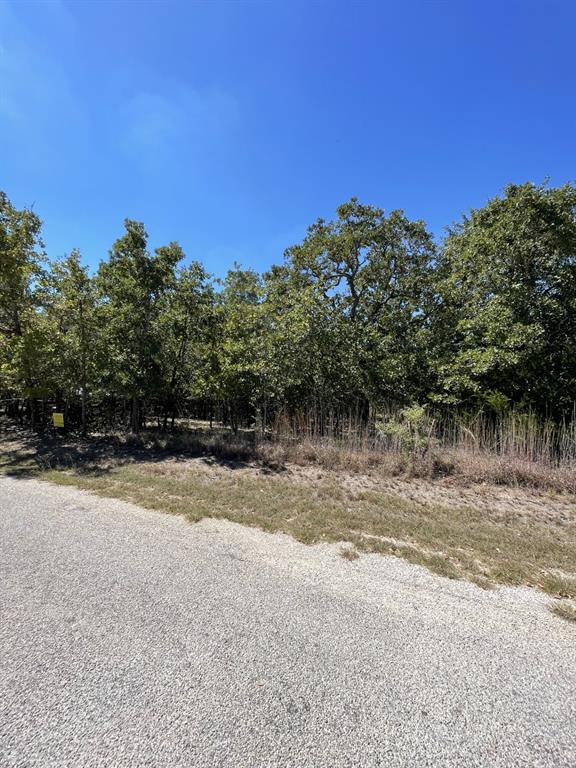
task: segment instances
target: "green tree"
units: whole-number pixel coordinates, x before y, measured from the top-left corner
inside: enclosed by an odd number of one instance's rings
[[[311,280],[288,264],[275,266],[264,275],[263,297],[264,326],[266,331],[260,342],[264,347],[263,357],[266,361],[267,396],[274,410],[286,409],[295,412],[304,408],[313,409],[317,407],[319,399],[325,398],[333,400],[341,390],[342,371],[332,367],[331,362],[335,360],[334,342],[339,343],[332,332],[334,316],[330,302],[315,287]]]
[[[263,292],[261,277],[252,270],[243,270],[236,263],[233,270],[228,272],[219,295],[219,309],[218,346],[219,351],[218,374],[218,394],[224,404],[227,416],[234,431],[238,429],[240,417],[254,416],[254,408],[262,396],[266,374],[262,343],[265,333],[263,308],[262,304]]]
[[[207,394],[212,350],[210,346],[212,325],[214,321],[214,293],[209,277],[199,262],[192,262],[189,266],[180,270],[170,291],[165,292],[158,318],[158,330],[162,341],[161,354],[164,412],[164,430],[171,415],[173,425],[178,404],[182,398],[199,398]]]
[[[105,331],[105,354],[102,363],[105,388],[131,400],[132,431],[138,432],[143,417],[142,406],[147,397],[161,397],[163,390],[162,367],[162,352],[163,340],[160,331],[159,317],[165,295],[174,288],[176,266],[183,257],[182,248],[175,242],[157,249],[153,255],[147,251],[147,234],[143,224],[128,219],[124,222],[126,233],[113,244],[108,261],[101,263],[98,272],[98,284],[101,296],[100,321]]]
[[[417,364],[421,374],[423,358],[420,334],[428,320],[427,311],[435,250],[432,238],[421,221],[410,221],[402,211],[394,210],[387,217],[381,209],[361,204],[353,198],[338,208],[336,221],[327,222],[320,219],[310,227],[303,243],[288,249],[286,253],[289,264],[313,286],[319,304],[329,304],[332,315],[327,342],[334,358],[329,380],[341,380],[345,393],[367,400],[400,399],[410,398],[421,380],[410,372]]]
[[[37,312],[42,298],[37,285],[44,274],[44,248],[41,238],[41,221],[35,213],[28,209],[19,210],[14,207],[4,192],[0,192],[0,367],[3,390],[13,396],[28,398],[29,416],[34,427],[36,422],[35,398],[42,395],[43,373],[46,367],[43,327]]]
[[[55,344],[54,355],[60,388],[65,392],[67,401],[73,398],[79,391],[81,402],[81,428],[84,435],[87,430],[87,402],[89,391],[96,378],[96,353],[97,337],[96,314],[96,290],[87,268],[81,264],[79,251],[74,249],[68,256],[54,264],[50,279],[52,294],[49,313],[53,321]]]
[[[499,393],[514,402],[532,406],[542,411],[551,408],[560,411],[573,405],[576,389],[576,189],[571,184],[555,188],[528,183],[506,187],[503,195],[490,200],[485,207],[473,211],[459,224],[451,228],[445,241],[438,267],[439,302],[430,342],[438,377],[436,399],[454,403],[480,402]]]

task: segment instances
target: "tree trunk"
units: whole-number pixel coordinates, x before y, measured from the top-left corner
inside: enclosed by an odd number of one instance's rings
[[[81,428],[82,436],[86,436],[87,432],[86,413],[86,391],[85,386],[82,386],[81,403]]]
[[[138,434],[140,430],[139,405],[139,400],[137,396],[133,395],[132,400],[132,431],[134,434]]]
[[[80,301],[80,326],[81,330],[80,334],[81,348],[81,430],[82,436],[86,436],[87,431],[86,412],[86,395],[87,373],[87,349],[83,307],[83,303]]]

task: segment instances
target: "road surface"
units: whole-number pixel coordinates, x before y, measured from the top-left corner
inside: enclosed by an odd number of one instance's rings
[[[333,546],[307,547],[288,538],[212,519],[197,524],[71,489],[28,480],[0,478],[0,764],[3,768],[41,766],[192,766],[334,768],[349,766],[463,767],[576,766],[576,628],[546,611],[547,598],[525,590],[484,591],[469,584],[442,579],[397,559],[370,555],[349,564]]]

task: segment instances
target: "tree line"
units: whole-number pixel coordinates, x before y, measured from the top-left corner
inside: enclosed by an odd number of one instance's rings
[[[309,227],[302,242],[286,249],[283,261],[263,274],[235,265],[221,281],[213,278],[199,261],[188,261],[177,241],[151,250],[144,224],[127,219],[122,234],[92,274],[76,249],[60,260],[49,260],[43,244],[40,217],[30,209],[19,210],[0,192],[0,394],[7,414],[38,429],[49,421],[49,408],[65,409],[68,422],[85,431],[93,426],[126,426],[136,432],[152,418],[165,429],[183,415],[222,419],[234,428],[256,423],[263,429],[281,414],[313,413],[321,421],[324,413],[351,414],[365,423],[386,404],[427,404],[432,408],[501,411],[515,406],[560,420],[572,409],[576,394],[576,186],[508,185],[503,192],[447,229],[439,243],[421,220],[410,220],[400,209],[387,213],[354,198],[338,207],[334,220],[319,219]]]

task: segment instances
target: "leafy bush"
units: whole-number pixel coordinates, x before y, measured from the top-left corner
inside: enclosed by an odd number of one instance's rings
[[[399,416],[394,416],[384,420],[376,421],[376,429],[379,439],[402,453],[409,458],[414,459],[421,457],[430,452],[437,442],[434,436],[435,420],[428,415],[426,407],[418,404],[414,404],[400,411]]]

